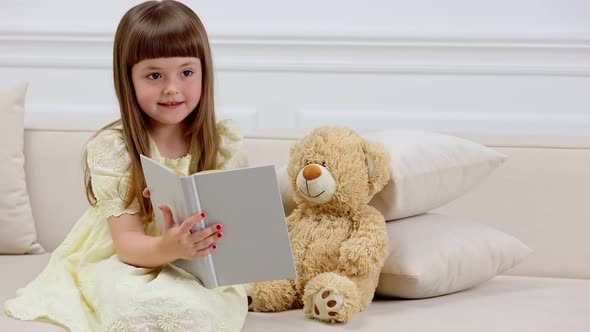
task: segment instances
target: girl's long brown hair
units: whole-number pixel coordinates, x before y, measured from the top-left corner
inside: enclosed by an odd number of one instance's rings
[[[139,157],[140,154],[150,156],[150,146],[148,132],[148,118],[139,107],[131,77],[131,70],[134,65],[142,60],[166,57],[195,57],[200,59],[202,71],[202,89],[199,103],[196,108],[184,121],[188,124],[186,135],[191,136],[191,146],[197,146],[201,156],[193,156],[193,161],[199,158],[197,162],[191,162],[190,172],[214,169],[216,165],[217,145],[216,122],[214,108],[214,99],[213,68],[210,48],[205,28],[196,14],[188,7],[180,2],[165,0],[163,1],[148,1],[131,8],[122,18],[115,34],[113,54],[113,62],[114,84],[120,110],[121,118],[99,130],[94,136],[107,129],[121,130],[122,134],[131,162],[129,166],[130,179],[127,192],[119,193],[127,208],[136,198],[139,202],[140,216],[145,224],[153,219],[153,210],[149,199],[144,199],[141,193],[146,186]],[[87,162],[84,163],[84,174],[87,198],[91,205],[96,205],[96,199],[93,191]]]

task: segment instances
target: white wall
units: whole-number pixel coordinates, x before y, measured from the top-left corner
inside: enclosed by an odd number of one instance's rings
[[[471,1],[467,0],[427,1],[375,0],[275,1],[267,0],[249,1],[211,0],[207,1],[185,1],[200,15],[209,31],[217,70],[217,104],[220,117],[235,117],[248,130],[277,127],[313,127],[322,124],[343,124],[362,129],[406,128],[456,132],[500,133],[542,135],[577,135],[590,134],[590,1],[572,0]],[[117,110],[112,85],[111,62],[112,39],[118,20],[129,7],[139,1],[76,1],[72,0],[36,1],[3,0],[0,4],[0,88],[21,79],[31,81],[27,102],[27,112],[70,112],[74,116],[115,117]]]

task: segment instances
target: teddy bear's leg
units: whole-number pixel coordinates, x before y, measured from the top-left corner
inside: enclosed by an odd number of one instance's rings
[[[361,312],[368,307],[374,297],[375,292],[379,279],[378,275],[374,276],[369,276],[361,278],[350,278],[357,286],[359,293],[359,308]]]
[[[347,277],[331,272],[327,272],[318,275],[310,280],[305,287],[303,298],[304,306],[304,312],[307,316],[318,319],[331,322],[348,322],[360,309],[360,304],[359,291],[355,283]]]
[[[301,307],[301,301],[299,300],[292,280],[278,280],[276,281],[272,281],[249,284],[245,285],[248,301],[248,309],[251,311],[266,312],[282,311]]]

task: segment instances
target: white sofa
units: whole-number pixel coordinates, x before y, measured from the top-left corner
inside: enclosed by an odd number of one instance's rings
[[[305,318],[301,310],[278,313],[249,313],[243,331],[464,331],[562,331],[575,332],[590,331],[590,208],[590,137],[486,137],[464,136],[492,147],[510,156],[508,161],[481,184],[466,195],[437,210],[449,215],[463,217],[493,226],[518,238],[534,250],[533,254],[506,275],[502,275],[471,289],[453,294],[421,300],[376,299],[373,303],[346,325],[332,325]],[[26,122],[25,139],[26,176],[39,241],[49,253],[57,246],[87,207],[82,183],[81,154],[83,146],[92,133],[106,121],[92,118],[76,119],[29,115]],[[48,261],[50,253],[38,255],[0,255],[0,303],[15,295],[16,289],[25,285],[38,274]],[[251,164],[285,163],[288,158],[288,148],[303,131],[277,131],[247,135],[246,144]],[[0,331],[62,331],[60,327],[36,322],[22,322],[8,317],[2,312],[0,316]]]

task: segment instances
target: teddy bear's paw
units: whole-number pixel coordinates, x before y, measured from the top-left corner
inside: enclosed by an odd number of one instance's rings
[[[325,288],[323,288],[313,296],[313,308],[312,313],[313,317],[321,320],[330,321],[334,321],[338,320],[344,301],[344,297],[332,290]]]

